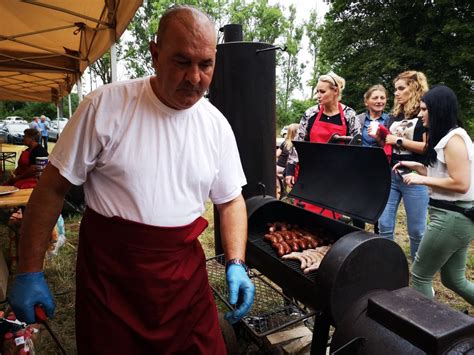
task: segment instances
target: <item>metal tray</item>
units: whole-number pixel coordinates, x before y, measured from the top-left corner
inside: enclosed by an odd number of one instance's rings
[[[250,272],[250,276],[256,288],[254,303],[251,310],[241,321],[255,337],[263,337],[306,319],[315,315],[316,311],[309,311],[303,308],[291,299],[285,295],[268,281],[253,268]],[[210,285],[215,295],[229,310],[234,308],[228,301],[229,294],[225,276],[225,258],[223,254],[209,259],[206,262],[209,281]]]

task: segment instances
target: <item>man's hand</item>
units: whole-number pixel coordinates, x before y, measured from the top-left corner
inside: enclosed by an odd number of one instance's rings
[[[8,300],[16,316],[19,320],[27,323],[28,324],[35,323],[35,305],[41,305],[50,319],[54,316],[55,305],[50,291],[45,280],[43,272],[29,272],[27,273],[21,273],[17,274],[13,285],[9,293]]]
[[[230,304],[235,305],[238,300],[240,294],[242,301],[234,311],[228,312],[225,315],[225,319],[229,321],[232,325],[237,322],[248,313],[253,303],[255,291],[255,287],[248,276],[246,271],[242,265],[233,264],[228,267],[226,274],[229,291],[229,300]]]

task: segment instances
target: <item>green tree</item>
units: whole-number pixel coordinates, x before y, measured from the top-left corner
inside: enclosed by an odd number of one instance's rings
[[[317,14],[316,10],[312,10],[308,21],[304,23],[305,33],[308,38],[309,42],[309,51],[311,55],[311,76],[309,80],[306,84],[310,86],[311,89],[310,94],[310,98],[314,98],[315,90],[317,83],[317,79],[322,72],[324,71],[319,62],[319,52],[320,48],[321,36],[319,29],[320,27],[317,26]]]
[[[244,40],[251,42],[261,42],[273,44],[282,34],[285,26],[285,18],[281,4],[277,4],[269,6],[267,0],[260,0],[248,2],[243,0],[234,0],[229,7],[229,23],[241,24],[243,28]]]
[[[153,74],[154,70],[152,66],[151,56],[149,52],[149,42],[154,39],[155,34],[158,28],[159,19],[164,12],[173,5],[192,5],[201,9],[208,14],[218,25],[227,21],[223,17],[226,12],[227,0],[179,0],[175,1],[167,0],[148,0],[139,8],[128,28],[131,38],[125,42],[125,48],[124,60],[128,75],[132,78],[137,78]]]
[[[467,0],[459,1],[438,0],[424,1],[419,0],[381,1],[353,1],[335,0],[330,11],[326,14],[326,22],[322,30],[321,61],[346,79],[347,85],[343,100],[355,108],[362,108],[362,95],[369,86],[378,83],[383,83],[390,93],[393,89],[392,79],[401,72],[410,69],[422,71],[427,75],[430,85],[444,83],[449,86],[457,93],[463,118],[472,126],[474,108],[473,95],[474,55],[472,48],[474,36],[473,3]]]
[[[301,49],[301,42],[304,31],[304,27],[296,24],[296,9],[292,4],[289,8],[289,15],[285,22],[285,27],[283,35],[283,39],[286,51],[278,56],[278,64],[280,68],[280,73],[277,82],[277,106],[278,120],[283,124],[291,121],[289,109],[290,100],[293,93],[296,89],[301,89],[302,85],[301,78],[305,65],[299,62],[298,54]]]
[[[130,78],[137,78],[153,74],[154,72],[151,63],[151,57],[149,53],[149,43],[153,38],[158,26],[158,15],[155,9],[155,2],[145,0],[142,6],[137,11],[133,19],[128,27],[131,39],[129,40],[125,40],[125,47],[126,47],[123,60],[124,60],[127,71]]]
[[[282,86],[280,95],[276,95],[281,101],[279,104],[283,115],[287,115],[288,111],[288,107],[291,95],[295,89],[301,88],[301,75],[303,74],[304,64],[300,64],[298,58],[298,53],[301,48],[301,41],[304,31],[304,27],[296,25],[296,9],[292,4],[289,9],[290,13],[285,28],[284,36],[286,52],[281,55],[279,61],[281,72],[280,85]]]

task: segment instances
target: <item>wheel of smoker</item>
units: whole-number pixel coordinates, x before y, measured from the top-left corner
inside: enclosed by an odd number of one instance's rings
[[[319,295],[319,300],[322,308],[330,311],[333,322],[337,326],[349,306],[366,293],[372,290],[392,290],[408,286],[408,265],[405,255],[399,245],[392,241],[364,231],[356,231],[348,234],[338,240],[331,248],[323,260],[317,274],[317,284]]]
[[[227,353],[229,355],[237,355],[238,353],[238,344],[236,335],[234,330],[231,324],[226,320],[225,321],[224,314],[222,313],[218,313],[218,319],[219,323],[226,347]]]

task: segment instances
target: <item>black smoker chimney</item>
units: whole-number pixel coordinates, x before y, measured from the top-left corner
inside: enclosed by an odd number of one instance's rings
[[[243,167],[247,180],[247,185],[243,187],[243,195],[245,199],[264,193],[275,197],[276,105],[276,86],[275,73],[276,59],[275,48],[272,44],[253,42],[242,42],[242,25],[231,24],[223,27],[224,37],[225,42],[217,46],[216,64],[214,74],[209,93],[210,100],[223,114],[228,120],[234,132],[239,150]],[[218,213],[214,210],[215,245],[216,255],[222,253]]]

